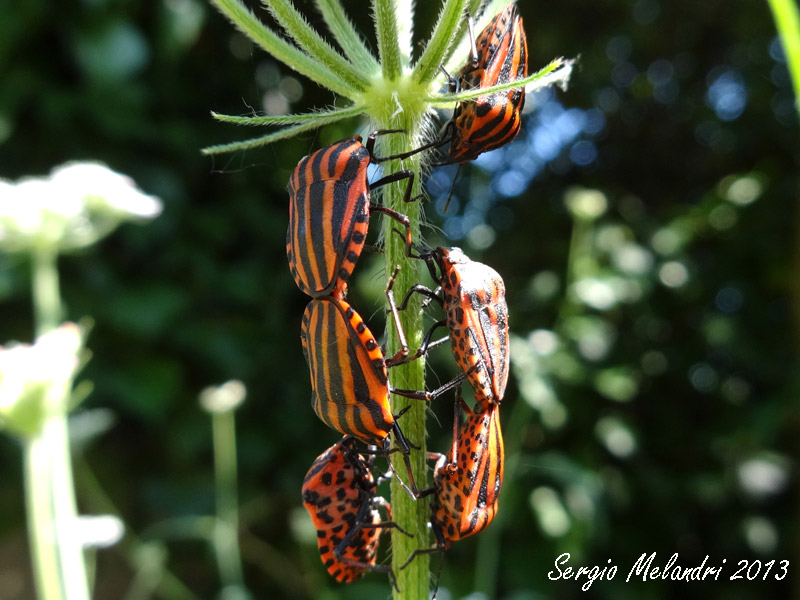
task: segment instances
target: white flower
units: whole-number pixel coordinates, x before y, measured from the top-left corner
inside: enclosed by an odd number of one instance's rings
[[[94,243],[112,231],[124,220],[153,218],[161,213],[161,203],[157,198],[142,193],[128,177],[113,171],[100,163],[88,162],[72,162],[54,169],[49,178],[25,178],[14,184],[0,180],[0,248],[10,252],[28,252],[40,249],[54,248],[61,251],[84,247]]]
[[[202,390],[199,396],[199,401],[202,407],[207,411],[211,413],[221,413],[236,409],[244,400],[246,396],[246,387],[240,380],[231,380],[217,387],[208,387]]]
[[[81,544],[85,548],[104,548],[112,546],[121,540],[125,532],[125,525],[118,516],[105,514],[107,515],[83,515],[75,519],[74,523],[75,527],[71,534],[79,539]]]
[[[0,348],[0,424],[17,434],[30,435],[38,431],[50,407],[51,399],[63,400],[63,396],[69,392],[68,386],[78,366],[78,354],[82,346],[82,337],[78,326],[73,323],[64,323],[58,328],[39,337],[33,345],[19,344]],[[60,388],[53,394],[48,393],[55,388]]]
[[[144,194],[136,188],[135,182],[131,178],[110,169],[101,163],[89,162],[71,162],[56,168],[51,173],[51,180],[65,197],[84,203],[90,212],[109,211],[119,213],[121,217],[153,218],[159,215],[162,209],[160,201],[153,196]]]

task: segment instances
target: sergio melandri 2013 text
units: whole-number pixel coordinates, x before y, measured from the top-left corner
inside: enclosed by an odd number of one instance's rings
[[[679,556],[677,552],[672,554],[664,566],[655,565],[657,552],[645,553],[641,554],[628,571],[625,581],[640,577],[645,581],[660,580],[683,581],[687,582],[698,581],[718,580],[728,560],[723,558],[717,565],[707,555],[699,565],[685,566],[678,564]],[[598,566],[574,568],[566,565],[571,557],[570,553],[563,553],[555,561],[555,570],[548,572],[548,579],[555,581],[562,579],[584,584],[580,588],[586,592],[595,581],[611,581],[617,576],[618,566],[609,563],[602,568]],[[730,577],[730,580],[742,579],[751,581],[758,579],[766,581],[770,574],[778,581],[783,580],[788,573],[789,560],[763,562],[759,560],[741,560],[736,563],[737,568]]]

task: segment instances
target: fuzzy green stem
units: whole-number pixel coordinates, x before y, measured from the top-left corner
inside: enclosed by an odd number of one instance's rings
[[[88,600],[89,594],[84,555],[77,531],[77,512],[72,471],[67,418],[71,381],[60,386],[52,385],[48,391],[45,420],[41,429],[26,444],[26,493],[37,497],[27,499],[31,527],[33,563],[38,570],[36,576],[42,600]],[[61,320],[62,311],[57,266],[57,252],[50,248],[41,248],[33,253],[32,293],[37,334],[41,335],[57,327]],[[53,590],[52,581],[57,582],[58,590]]]
[[[392,530],[392,566],[399,590],[394,592],[394,600],[427,600],[429,593],[429,555],[420,555],[404,569],[400,569],[414,550],[428,547],[430,543],[427,526],[430,517],[429,502],[411,498],[394,479],[391,485],[393,520],[415,537],[409,537]],[[407,439],[420,448],[411,450],[411,463],[416,485],[421,489],[427,486],[426,443],[426,405],[423,401],[404,398],[395,395],[391,406],[396,415],[409,404],[410,408],[399,420],[399,424]],[[387,274],[397,265],[401,267],[394,286],[398,293],[402,293],[420,280],[419,261],[406,258],[404,242],[391,230],[397,226],[391,219],[385,219],[383,225]],[[400,153],[409,150],[415,138],[412,134],[418,130],[423,115],[411,116],[408,110],[401,115],[406,120],[384,125],[407,130],[409,135],[398,134],[382,136],[380,151],[383,155]],[[419,202],[405,203],[403,199],[405,185],[400,183],[383,187],[382,203],[410,217],[413,239],[419,240],[421,210]],[[390,369],[390,383],[395,388],[424,390],[424,358],[407,364]],[[412,352],[420,345],[423,334],[423,319],[418,301],[400,313],[401,324]],[[419,175],[419,156],[414,156],[400,163],[394,161],[384,164],[387,174],[402,168],[410,169]],[[400,346],[394,327],[388,327],[388,354],[393,353]],[[393,462],[400,477],[407,478],[402,459],[395,458]]]
[[[213,541],[220,573],[220,578],[223,585],[244,590],[241,560],[238,541],[238,525],[239,519],[238,510],[236,440],[234,410],[221,411],[212,414],[212,424],[215,467],[216,499],[216,523],[214,528]]]

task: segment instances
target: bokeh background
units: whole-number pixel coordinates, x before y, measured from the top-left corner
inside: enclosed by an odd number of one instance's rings
[[[440,598],[531,600],[543,598],[800,598],[794,571],[800,550],[796,461],[800,434],[798,352],[797,123],[788,75],[767,3],[749,0],[568,0],[558,3],[520,1],[533,70],[557,56],[580,57],[568,90],[530,96],[523,131],[514,143],[462,169],[448,213],[440,213],[455,170],[439,169],[428,185],[431,243],[447,241],[497,269],[506,281],[513,338],[513,371],[503,408],[507,468],[499,515],[489,530],[452,547],[442,569]],[[196,401],[201,388],[237,377],[246,384],[249,396],[237,413],[243,560],[247,585],[255,598],[375,599],[391,593],[385,579],[375,574],[352,586],[337,585],[324,573],[300,498],[300,483],[311,461],[338,437],[310,412],[308,375],[299,344],[299,323],[307,299],[295,288],[285,263],[286,180],[300,156],[366,127],[353,121],[261,149],[211,159],[200,155],[200,148],[253,134],[210,119],[209,110],[232,114],[301,112],[333,103],[333,96],[287,71],[241,36],[206,3],[196,0],[84,0],[76,3],[3,1],[0,41],[0,178],[40,175],[68,159],[101,159],[165,202],[164,214],[147,226],[127,225],[96,248],[60,259],[62,289],[70,319],[93,316],[92,359],[82,374],[96,389],[75,415],[77,492],[82,513],[119,513],[131,537],[96,554],[96,599],[126,598],[132,582],[163,564],[199,598],[215,598],[220,586],[213,554],[184,524],[215,509],[210,419]],[[0,449],[0,599],[33,599],[25,531],[19,443],[2,435]],[[30,271],[19,258],[0,255],[0,339],[31,340]],[[656,552],[659,566],[675,551],[682,566],[726,564],[717,582],[624,581],[630,566],[644,553]],[[363,256],[350,295],[377,331],[383,278],[380,256]],[[573,582],[547,580],[555,559],[566,551],[572,566],[618,565],[618,575],[584,592]],[[443,401],[429,420],[430,447],[447,447],[451,415]],[[345,8],[375,47],[366,2],[344,1]],[[424,40],[440,3],[418,2],[417,37]],[[455,373],[448,350],[432,355],[432,384]],[[742,559],[764,566],[754,581],[729,579]],[[783,582],[774,579],[779,560],[793,561]],[[295,2],[318,25],[312,1]]]

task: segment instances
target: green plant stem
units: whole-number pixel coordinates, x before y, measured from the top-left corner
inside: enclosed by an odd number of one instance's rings
[[[55,250],[50,248],[43,248],[34,252],[32,256],[32,292],[36,334],[41,335],[58,327],[61,322],[62,311],[59,287],[59,277],[57,267],[57,254]]]
[[[54,529],[50,509],[51,487],[48,448],[40,433],[26,440],[24,449],[26,513],[30,549],[37,592],[37,596],[43,600],[61,600],[65,598],[60,579]]]
[[[392,530],[392,566],[399,590],[394,591],[394,600],[427,600],[429,593],[429,555],[420,555],[404,569],[399,569],[415,549],[429,547],[427,524],[430,518],[429,501],[412,499],[394,479],[391,485],[393,520],[415,537],[412,538]],[[420,448],[412,450],[410,458],[416,485],[421,489],[427,487],[426,442],[426,405],[423,401],[395,396],[391,405],[395,414],[410,404],[410,408],[399,420],[399,424],[407,439]],[[397,225],[390,219],[385,219],[383,225],[386,272],[391,273],[395,265],[401,265],[395,284],[396,293],[403,293],[420,279],[419,261],[406,258],[404,242],[391,230]],[[406,111],[401,115],[406,121],[379,124],[383,127],[402,128],[410,134],[382,135],[380,152],[384,155],[400,153],[410,149],[422,118],[422,114],[415,116]],[[406,186],[400,183],[383,187],[383,205],[410,216],[413,239],[419,240],[421,210],[419,202],[405,203],[402,198]],[[393,368],[389,372],[392,387],[396,388],[424,390],[424,358]],[[410,351],[414,352],[422,340],[423,319],[418,300],[399,314]],[[388,327],[388,355],[399,349],[399,341],[393,327]],[[403,161],[402,167],[419,173],[419,157],[416,155]],[[400,477],[407,478],[403,462],[396,453],[393,463]],[[399,162],[383,163],[387,174],[402,168]]]
[[[244,589],[242,567],[238,541],[238,495],[237,490],[238,482],[236,448],[235,415],[233,409],[222,412],[215,412],[212,416],[212,424],[215,467],[216,499],[216,520],[213,537],[213,541],[220,573],[220,578],[223,585]]]
[[[41,599],[89,600],[85,561],[77,526],[78,520],[71,463],[67,418],[69,394],[72,385],[69,380],[61,386],[51,386],[47,394],[45,420],[41,429],[26,443],[26,494],[35,496],[27,499],[29,513],[30,535],[35,539],[31,544],[34,566]],[[62,314],[57,266],[57,252],[47,247],[33,253],[32,293],[37,334],[40,335],[58,327]]]
[[[800,115],[800,13],[796,0],[768,0],[781,41],[792,81],[795,95],[795,105]]]

